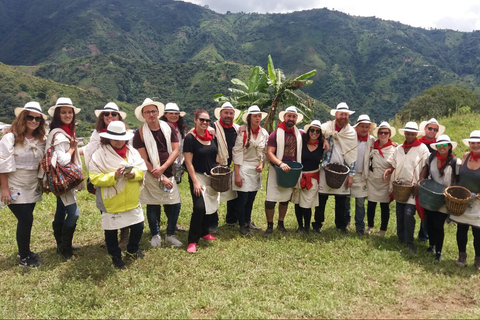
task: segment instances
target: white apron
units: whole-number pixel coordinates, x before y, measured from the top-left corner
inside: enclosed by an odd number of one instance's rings
[[[271,164],[268,171],[267,183],[266,194],[266,201],[277,202],[283,202],[290,201],[294,188],[284,188],[278,185],[277,180],[276,170],[272,164]]]
[[[219,204],[219,199],[220,197],[219,192],[215,191],[211,186],[211,179],[210,177],[200,173],[196,173],[196,177],[202,186],[202,195],[204,200],[205,206],[206,216],[214,213],[218,210]]]
[[[351,197],[358,198],[362,198],[367,197],[368,194],[367,181],[368,180],[363,177],[363,174],[357,174],[353,176],[353,183],[351,187]]]
[[[299,204],[300,207],[309,209],[310,208],[319,206],[319,199],[318,194],[319,182],[317,179],[311,178],[312,186],[309,190],[306,188],[301,188],[299,182],[294,189],[291,199],[291,202],[295,204]],[[301,172],[306,174],[313,173],[319,171],[319,169],[310,171]]]
[[[372,163],[373,172],[369,171],[367,182],[367,187],[368,201],[379,203],[390,203],[391,185],[390,174],[385,182],[383,179],[383,175],[385,170],[391,167],[387,160],[393,153],[395,149],[394,145],[382,149],[383,157],[381,156],[378,150],[375,149],[371,151]]]
[[[225,192],[221,192],[219,196],[219,202],[226,202],[234,199],[237,198],[237,194],[236,190],[233,189],[234,183],[234,173],[232,173],[231,178],[230,184],[231,184],[230,190],[229,190]]]
[[[131,210],[124,212],[116,213],[114,214],[110,213],[102,212],[102,230],[115,230],[123,228],[140,223],[140,222],[144,221],[144,217],[142,208],[139,204],[139,206]]]
[[[144,204],[155,205],[166,205],[181,203],[180,194],[176,183],[174,177],[169,178],[173,185],[172,192],[164,192],[163,184],[148,171],[145,172],[144,187],[141,192],[140,197],[140,203]]]
[[[262,172],[257,172],[256,168],[258,165],[258,161],[248,162],[244,161],[242,165],[238,166],[240,167],[239,173],[242,179],[242,187],[237,187],[233,181],[232,189],[238,191],[246,192],[259,191],[262,187]],[[234,174],[232,174],[233,178],[234,180]]]
[[[450,215],[450,219],[456,222],[469,225],[476,227],[480,227],[480,199],[476,198],[475,198],[470,201],[464,214],[460,216],[458,216]]]
[[[20,194],[16,200],[11,203],[16,204],[35,203],[42,200],[42,192],[39,186],[39,180],[37,176],[39,170],[34,170],[16,169],[18,170],[8,173],[8,182],[11,192],[20,192]]]

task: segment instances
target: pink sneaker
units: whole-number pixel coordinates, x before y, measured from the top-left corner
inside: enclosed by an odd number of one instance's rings
[[[203,235],[202,239],[211,241],[216,240],[216,237],[212,236],[214,235],[208,234],[204,236]]]
[[[196,248],[197,244],[195,243],[189,243],[186,251],[189,253],[196,253]]]

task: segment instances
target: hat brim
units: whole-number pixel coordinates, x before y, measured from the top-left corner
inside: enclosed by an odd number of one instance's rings
[[[219,107],[214,110],[214,114],[217,120],[220,120],[220,112],[223,110],[230,110],[228,109],[223,109]],[[235,108],[233,109],[235,113],[234,116],[234,122],[240,115],[241,111]]]
[[[466,139],[462,139],[462,141],[465,145],[469,147],[469,145],[470,147],[469,142],[480,142],[480,139],[475,138],[471,139],[472,138],[468,138]]]
[[[396,134],[396,129],[393,127],[376,127],[372,132],[372,134],[376,137],[378,137],[378,133],[379,129],[389,129],[391,134],[390,137],[390,139],[394,137]]]
[[[102,109],[100,110],[95,110],[94,112],[97,118],[98,117],[99,117],[102,112],[118,112],[122,118],[123,119],[125,119],[127,116],[126,112],[120,111],[109,109]]]
[[[355,111],[349,110],[341,110],[333,109],[330,111],[330,115],[332,116],[336,116],[334,115],[338,112],[345,112],[350,114],[348,115],[351,115],[355,113]]]
[[[423,135],[423,131],[419,130],[415,131],[416,130],[406,129],[401,128],[403,129],[398,129],[399,134],[403,136],[405,135],[405,132],[412,132],[417,133],[417,137],[419,135]]]
[[[44,119],[47,120],[48,116],[40,112],[33,110],[24,109],[23,107],[18,107],[14,109],[15,118],[16,117],[17,117],[24,111],[34,112],[37,113],[41,114]]]
[[[186,114],[186,112],[174,110],[164,110],[164,114],[167,113],[177,113],[180,115],[178,116],[184,117]]]
[[[377,126],[378,125],[372,122],[359,122],[357,123],[353,126],[354,128],[358,126],[360,124],[370,124],[370,128],[369,131],[373,131]]]
[[[452,150],[454,150],[457,146],[457,142],[453,141],[449,142],[441,142],[431,143],[430,146],[433,150],[437,150],[436,145],[439,144],[447,143],[452,145]]]
[[[297,124],[301,123],[304,117],[303,114],[299,113],[295,113],[297,114],[297,119],[296,124]],[[279,119],[282,123],[284,120],[284,116],[286,112],[287,111],[283,111],[279,112]]]
[[[244,112],[242,116],[242,121],[246,124],[247,122],[247,118],[249,114],[248,112]],[[256,113],[252,113],[252,115],[259,114],[263,115],[262,116],[261,121],[262,121],[266,118],[268,114],[266,112],[262,112],[258,113],[258,112]]]
[[[160,102],[155,101],[144,104],[143,104],[137,107],[134,112],[137,119],[142,122],[145,122],[145,120],[143,116],[142,111],[144,107],[149,105],[153,105],[157,106],[159,113],[158,118],[160,118],[164,113],[164,104]]]
[[[50,107],[48,111],[48,113],[52,118],[54,115],[56,107],[57,108],[66,107],[73,108],[76,115],[77,114],[79,113],[81,109],[74,106],[64,105],[55,105],[51,107]]]
[[[439,124],[433,123],[439,126],[439,131],[436,133],[435,138],[437,138],[445,132],[445,126]],[[422,131],[425,135],[425,127],[428,123],[428,121],[422,121],[420,124],[419,129],[424,131]]]
[[[322,129],[321,126],[314,125],[310,124],[308,124],[304,126],[304,130],[307,134],[308,132],[308,130],[312,127],[313,127],[317,128]],[[323,133],[323,130],[322,131]]]
[[[107,132],[101,132],[99,135],[100,137],[112,140],[127,141],[128,141],[133,138],[134,134],[131,132],[126,131],[124,135],[117,135],[111,134]]]

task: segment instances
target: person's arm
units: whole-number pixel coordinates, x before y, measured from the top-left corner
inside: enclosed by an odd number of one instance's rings
[[[356,169],[356,162],[353,162],[350,166],[349,168],[350,170],[348,178],[346,180],[345,184],[346,188],[350,188],[353,184],[353,176],[355,175]]]
[[[8,173],[0,173],[0,174],[1,196],[0,201],[4,203],[5,204],[9,204],[11,201],[11,196],[9,188],[8,177]]]
[[[185,165],[187,169],[189,175],[192,181],[194,194],[198,197],[200,197],[202,193],[202,187],[196,176],[195,170],[193,166],[193,153],[189,152],[184,152]]]
[[[170,167],[178,156],[179,154],[179,143],[177,142],[172,142],[171,144],[172,148],[172,152],[171,153],[165,162],[158,168],[153,169],[152,172],[152,173],[157,172],[155,173],[160,173],[160,176],[164,173],[166,169]]]
[[[276,147],[270,146],[268,146],[267,149],[267,157],[271,164],[279,166],[284,172],[289,172],[291,168],[286,164],[281,161],[281,160],[277,158],[275,153],[276,151]]]
[[[146,148],[138,148],[137,150],[144,161],[147,167],[148,171],[153,173],[153,169],[154,169],[152,164],[151,163],[148,159],[148,157],[147,153]],[[161,177],[159,176],[157,177],[154,175],[157,178]]]
[[[75,139],[68,140],[65,136],[63,137],[66,139],[62,139],[60,143],[57,144],[55,141],[55,153],[57,157],[57,163],[61,165],[61,166],[65,166],[70,163],[72,159],[72,155],[74,154],[76,146],[77,143]],[[59,138],[59,134],[55,138]]]

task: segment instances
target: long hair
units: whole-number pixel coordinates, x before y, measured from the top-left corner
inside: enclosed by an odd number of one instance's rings
[[[19,144],[24,145],[25,141],[27,128],[25,123],[27,122],[26,117],[30,111],[24,109],[20,114],[12,123],[10,128],[5,131],[5,133],[10,132],[14,134],[15,138],[15,145]],[[41,115],[41,119],[38,127],[33,131],[32,135],[36,140],[41,141],[44,139],[46,133],[45,124],[45,119]]]
[[[102,130],[107,128],[107,125],[105,124],[104,117],[104,112],[101,112],[97,118],[95,126],[95,130],[98,132],[101,132]],[[128,129],[127,125],[120,114],[117,111],[119,119],[118,121],[121,121],[125,123],[126,129]]]
[[[310,139],[310,133],[308,131],[314,126],[311,126],[307,132],[303,135],[302,140],[303,138],[303,143],[306,145]],[[323,130],[321,130],[321,133],[318,139],[319,143],[319,144],[323,144],[324,139],[323,134]]]
[[[445,176],[444,175],[444,171],[447,166],[450,165],[451,161],[453,158],[453,152],[451,147],[448,152],[447,159],[444,163],[443,165],[439,170],[438,168],[441,177]],[[438,151],[436,151],[434,152],[438,153]],[[450,144],[449,144],[450,146],[452,145]]]
[[[50,130],[61,127],[63,124],[63,123],[60,118],[60,113],[61,107],[57,107],[56,109],[55,107],[54,115],[50,124]],[[73,131],[75,132],[76,115],[74,110],[72,107],[73,115],[72,122],[70,123],[73,123]]]
[[[187,131],[187,127],[184,120],[182,116],[179,116],[179,118],[177,122],[177,127],[180,134],[182,138],[184,138]],[[162,120],[166,122],[168,122],[167,117],[166,119],[165,115],[162,115],[160,118],[160,120]]]

